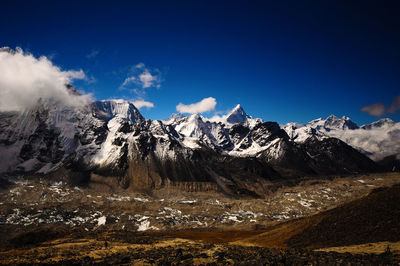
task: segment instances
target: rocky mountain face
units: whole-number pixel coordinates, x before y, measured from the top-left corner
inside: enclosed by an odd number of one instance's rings
[[[339,119],[332,117],[326,120],[316,120],[306,125],[291,124],[282,128],[275,122],[267,122],[249,117],[239,104],[227,115],[217,119],[208,119],[199,115],[184,116],[177,113],[164,121],[146,120],[131,102],[122,100],[96,101],[87,106],[79,108],[62,107],[41,100],[35,108],[18,113],[0,113],[0,151],[2,158],[0,165],[0,172],[10,174],[14,173],[45,174],[65,177],[75,182],[87,182],[96,178],[114,178],[122,187],[143,190],[148,190],[171,186],[182,186],[184,182],[201,187],[216,187],[223,192],[234,195],[256,195],[265,193],[273,181],[282,182],[290,177],[306,175],[372,172],[378,170],[378,166],[370,159],[335,136],[327,134],[335,131],[366,130],[358,127],[347,118]],[[385,127],[379,124],[372,126],[380,129]]]

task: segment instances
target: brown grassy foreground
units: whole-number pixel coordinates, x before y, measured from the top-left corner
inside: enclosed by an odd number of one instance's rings
[[[0,252],[0,264],[12,264],[81,265],[103,264],[134,265],[229,265],[233,264],[246,265],[297,265],[320,264],[326,265],[355,263],[365,265],[390,264],[398,262],[398,257],[392,254],[357,254],[330,252],[317,252],[306,249],[274,249],[258,247],[247,247],[225,244],[214,244],[201,241],[196,241],[171,237],[160,234],[144,234],[140,235],[130,234],[128,239],[119,232],[105,232],[94,238],[62,238],[42,243],[38,246],[29,246]]]
[[[369,243],[365,244],[346,246],[338,247],[324,248],[318,249],[315,251],[333,252],[344,253],[348,252],[354,254],[381,254],[387,252],[388,247],[393,254],[400,255],[400,242],[390,242],[384,241],[386,242]]]
[[[67,263],[89,262],[93,263],[112,262],[121,262],[134,260],[136,264],[148,264],[152,261],[148,259],[153,255],[147,254],[168,247],[173,248],[194,246],[198,245],[195,242],[182,239],[168,239],[160,241],[153,241],[141,244],[119,241],[111,236],[104,234],[101,239],[85,238],[80,239],[66,238],[62,238],[52,241],[42,243],[39,247],[33,247],[0,252],[0,256],[2,264],[27,263],[42,263],[46,264],[61,263],[69,264]]]

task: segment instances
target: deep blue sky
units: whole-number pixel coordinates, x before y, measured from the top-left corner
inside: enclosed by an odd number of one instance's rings
[[[161,88],[147,88],[144,99],[155,104],[153,109],[140,109],[147,118],[162,119],[175,112],[175,107],[179,102],[189,104],[211,96],[217,99],[216,111],[226,111],[240,102],[249,115],[283,123],[295,121],[304,122],[331,114],[349,116],[359,124],[367,123],[378,119],[360,111],[361,107],[378,102],[390,105],[394,97],[400,95],[400,7],[394,1],[159,1],[21,1],[1,1],[0,10],[0,46],[20,47],[36,56],[45,55],[63,69],[83,69],[87,75],[96,79],[96,83],[80,82],[73,83],[80,89],[94,94],[95,99],[122,98],[132,99],[138,96],[119,88],[133,66],[141,62],[151,69],[158,69],[162,77]],[[399,111],[393,115],[383,115],[399,121]],[[98,54],[88,59],[89,53]]]

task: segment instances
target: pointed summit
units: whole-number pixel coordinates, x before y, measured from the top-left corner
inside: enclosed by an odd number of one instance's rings
[[[242,108],[241,104],[237,104],[231,111],[232,112],[240,110],[244,112],[243,108]]]
[[[234,108],[227,114],[226,119],[227,122],[232,124],[245,122],[250,116],[247,115],[244,110],[240,104],[239,104]]]

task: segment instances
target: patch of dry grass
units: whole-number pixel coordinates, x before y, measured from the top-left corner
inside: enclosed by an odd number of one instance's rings
[[[182,238],[186,239],[203,241],[213,243],[227,243],[239,240],[240,239],[246,238],[266,232],[263,230],[245,230],[241,231],[218,231],[214,232],[206,231],[182,231],[172,232],[166,233],[166,235],[174,237]]]
[[[287,241],[293,236],[303,231],[304,229],[312,224],[318,223],[319,217],[315,217],[302,219],[287,222],[270,228],[261,233],[247,238],[243,238],[239,240],[230,243],[234,245],[249,246],[253,246],[273,248],[287,248]]]
[[[381,254],[385,252],[388,246],[389,246],[390,250],[392,253],[400,255],[400,242],[389,242],[384,242],[369,243],[365,244],[355,245],[348,246],[334,247],[318,249],[314,250],[315,251],[333,252],[344,253],[348,252],[354,254]]]
[[[197,243],[190,240],[177,238],[164,240],[149,244],[135,244],[123,242],[111,241],[107,241],[107,249],[105,246],[105,240],[87,239],[77,239],[63,238],[44,243],[40,246],[31,248],[9,250],[9,251],[0,252],[0,262],[3,264],[28,263],[53,263],[62,262],[68,259],[72,259],[81,260],[86,257],[90,258],[93,261],[102,261],[106,258],[116,254],[128,254],[134,252],[141,252],[149,250],[168,247],[191,246],[197,245]],[[141,265],[149,265],[145,262],[141,263],[137,262]]]

